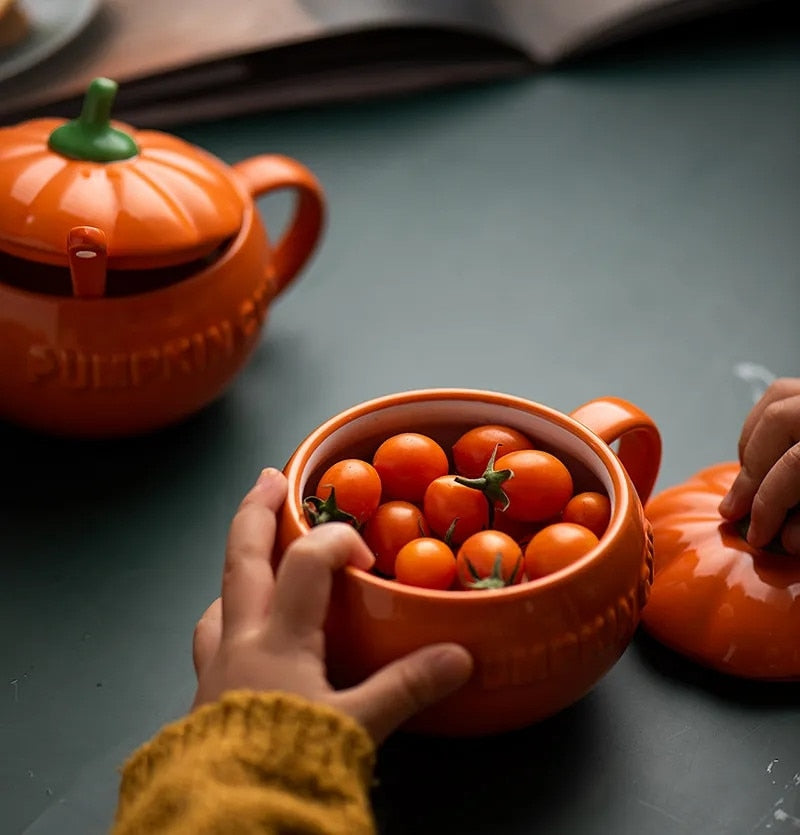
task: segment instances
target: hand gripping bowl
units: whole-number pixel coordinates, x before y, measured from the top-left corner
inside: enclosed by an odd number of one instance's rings
[[[230,165],[174,136],[156,131],[138,131],[108,119],[117,85],[109,79],[96,79],[89,87],[80,117],[74,120],[38,119],[0,130],[0,418],[42,431],[74,436],[110,436],[144,432],[181,420],[219,396],[242,366],[257,341],[273,299],[286,288],[315,249],[324,221],[324,198],[317,180],[303,165],[285,156],[261,155]],[[281,240],[273,248],[259,216],[255,198],[278,189],[292,189],[298,194],[294,216]]]
[[[504,423],[530,435],[539,447],[556,453],[569,465],[577,488],[606,490],[612,505],[611,522],[596,548],[576,563],[542,579],[507,588],[464,592],[422,590],[349,567],[336,576],[326,629],[328,672],[339,687],[356,683],[385,664],[421,646],[438,641],[456,641],[469,648],[477,664],[473,677],[462,690],[421,714],[407,726],[412,731],[454,736],[486,735],[520,728],[562,710],[585,695],[616,663],[633,636],[652,581],[652,541],[641,505],[653,488],[660,462],[661,438],[653,421],[632,404],[611,397],[591,401],[568,415],[522,398],[493,392],[459,389],[434,389],[393,394],[363,403],[336,415],[307,436],[286,464],[289,492],[279,517],[277,560],[293,540],[309,531],[302,502],[326,467],[336,459],[353,456],[369,458],[382,440],[399,431],[427,432],[448,449],[465,429],[484,423]],[[608,445],[619,441],[618,454]]]

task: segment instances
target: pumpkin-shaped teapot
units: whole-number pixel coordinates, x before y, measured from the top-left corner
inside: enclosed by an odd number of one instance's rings
[[[146,432],[180,420],[217,398],[245,362],[261,332],[271,302],[299,272],[316,247],[324,224],[324,193],[311,171],[284,155],[260,155],[229,166],[212,155],[172,135],[156,131],[138,131],[109,119],[117,85],[109,79],[95,79],[89,87],[80,116],[76,120],[39,119],[0,129],[0,418],[56,434],[102,437]],[[298,195],[294,215],[282,239],[273,247],[260,219],[254,199],[278,189],[293,189]]]

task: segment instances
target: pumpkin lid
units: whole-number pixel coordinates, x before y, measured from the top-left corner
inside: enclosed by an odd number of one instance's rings
[[[155,131],[138,131],[109,119],[118,84],[109,79],[97,78],[88,87],[80,116],[72,121],[43,118],[0,129],[0,192],[3,198],[3,211],[0,215],[0,249],[18,257],[53,264],[67,265],[68,234],[76,227],[93,226],[105,233],[109,265],[124,269],[149,268],[187,262],[211,253],[240,229],[245,202],[226,165],[216,157],[172,135]]]
[[[786,554],[777,542],[759,550],[749,545],[745,539],[747,523],[729,523],[717,511],[740,469],[738,463],[720,463],[697,473],[684,484],[666,489],[647,504],[645,511],[654,535],[654,579],[650,595],[642,614],[642,625],[659,641],[699,663],[725,673],[753,679],[772,680],[800,680],[800,558]]]

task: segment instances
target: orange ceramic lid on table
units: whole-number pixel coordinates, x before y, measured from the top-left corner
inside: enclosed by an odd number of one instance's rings
[[[187,262],[208,255],[240,230],[245,201],[228,168],[212,155],[172,135],[154,131],[139,131],[109,120],[117,85],[109,79],[94,79],[87,93],[80,117],[70,122],[61,119],[43,118],[0,129],[0,191],[5,197],[0,223],[0,250],[28,261],[67,266],[70,262],[68,240],[75,228],[99,229],[99,241],[105,246],[109,269],[152,269]]]
[[[781,552],[778,548],[755,549],[746,542],[742,528],[723,519],[717,509],[740,469],[737,463],[722,463],[702,470],[684,484],[669,488],[648,502],[645,512],[653,527],[655,575],[649,600],[642,613],[642,624],[659,641],[699,663],[722,672],[746,678],[766,680],[800,680],[800,559]]]

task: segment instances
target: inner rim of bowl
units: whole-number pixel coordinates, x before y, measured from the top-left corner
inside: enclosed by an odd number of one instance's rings
[[[587,439],[577,436],[568,416],[540,404],[520,400],[518,404],[485,399],[474,399],[478,393],[470,393],[465,396],[429,393],[432,399],[426,399],[424,391],[404,394],[405,401],[390,401],[372,408],[365,404],[352,410],[355,414],[348,414],[310,449],[306,464],[298,474],[299,500],[307,495],[310,477],[325,463],[347,454],[369,437],[380,440],[398,432],[415,431],[435,433],[436,426],[446,427],[454,425],[476,426],[485,423],[504,423],[530,435],[536,445],[562,452],[579,464],[604,488],[611,502],[611,520],[601,543],[613,535],[621,523],[620,501],[612,470],[622,470],[622,465],[600,439],[587,430]],[[544,586],[579,569],[581,565],[593,559],[598,549],[594,550],[568,567],[546,577],[498,590],[475,591],[467,594],[402,586],[395,581],[352,568],[346,569],[379,585],[390,584],[394,591],[437,597],[457,598],[464,601],[488,594],[515,595],[533,587]],[[514,400],[510,396],[498,395],[504,401]],[[366,406],[366,410],[359,414],[358,409]],[[530,409],[541,410],[541,415]]]
[[[478,402],[471,400],[442,400],[426,402],[425,422],[448,424],[468,422],[476,426],[482,423],[506,424],[530,435],[534,441],[561,450],[583,464],[603,486],[611,500],[613,514],[616,498],[613,482],[604,462],[595,450],[565,428],[544,417],[521,411],[517,408],[489,402]],[[309,477],[325,460],[354,445],[366,435],[386,432],[386,436],[395,432],[414,431],[419,423],[420,403],[413,402],[391,406],[356,417],[335,430],[313,450],[301,475],[301,489],[305,495]]]

